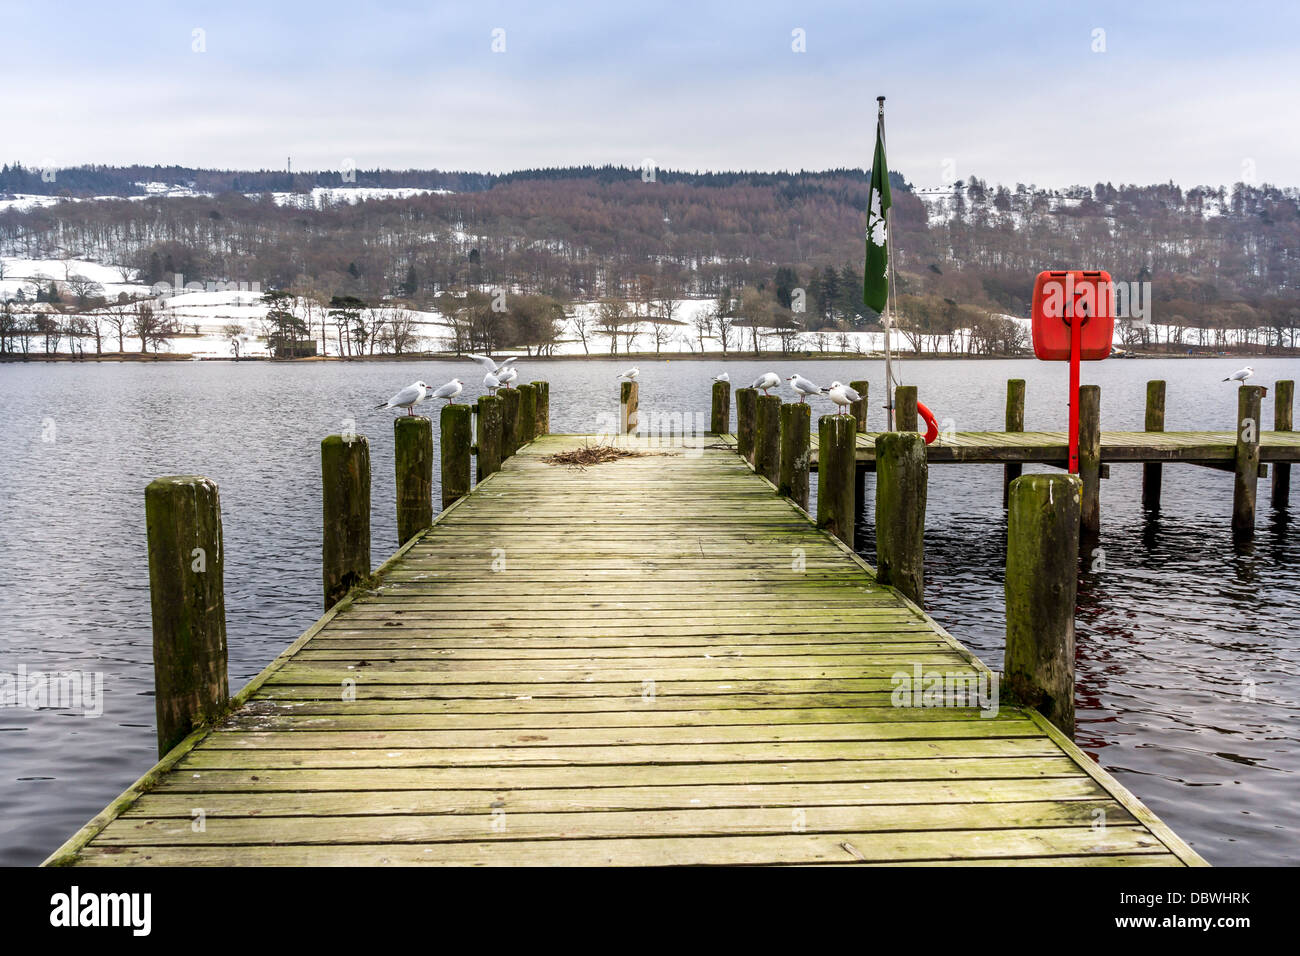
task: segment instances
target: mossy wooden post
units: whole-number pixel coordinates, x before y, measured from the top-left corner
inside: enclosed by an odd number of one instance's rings
[[[1065,474],[1035,474],[1022,477],[1012,483],[1008,519],[1008,541],[1005,585],[1006,637],[1004,668],[1005,692],[1016,703],[1034,708],[1070,737],[1074,732],[1074,625],[1083,481],[1077,476]]]
[[[850,411],[856,421],[856,431],[862,433],[867,431],[867,422],[869,402],[869,381],[864,380],[850,381],[849,386],[861,396],[860,400],[850,404]]]
[[[545,381],[534,381],[532,385],[536,391],[536,409],[534,437],[550,434],[549,404],[549,383]]]
[[[729,433],[730,427],[730,409],[731,391],[729,382],[714,382],[712,388],[712,400],[710,426],[711,433],[720,435]]]
[[[854,531],[854,493],[856,434],[856,421],[851,415],[823,415],[819,421],[818,497],[817,524],[845,542],[849,547],[853,547]]]
[[[780,418],[781,400],[779,396],[767,395],[759,395],[756,401],[756,414],[754,460],[755,472],[777,485],[780,474]]]
[[[623,381],[620,387],[620,434],[635,434],[638,429],[638,383],[634,381]]]
[[[780,405],[780,463],[778,489],[781,494],[790,498],[803,509],[808,510],[810,482],[810,437],[811,407],[805,403],[785,403]]]
[[[1082,385],[1079,389],[1079,476],[1082,481],[1082,495],[1080,515],[1080,530],[1094,536],[1099,533],[1100,523],[1101,438],[1100,419],[1100,385]]]
[[[440,424],[440,441],[442,504],[443,510],[471,491],[471,450],[471,406],[448,403],[441,411]]]
[[[518,445],[524,445],[534,440],[536,436],[537,419],[537,395],[535,386],[531,384],[524,384],[519,386],[519,410]]]
[[[502,401],[499,397],[485,395],[478,399],[477,432],[476,440],[477,448],[477,480],[481,481],[501,468],[502,452]]]
[[[1147,384],[1145,414],[1145,432],[1164,432],[1166,398],[1166,382],[1162,380],[1150,380]],[[1162,483],[1162,465],[1156,461],[1143,464],[1142,501],[1143,507],[1150,510],[1158,510],[1160,506]]]
[[[878,436],[875,446],[876,474],[876,518],[877,581],[893,586],[919,606],[924,606],[924,530],[928,480],[927,452],[923,436],[914,431],[886,433]]]
[[[741,388],[736,390],[736,426],[737,452],[752,464],[754,460],[754,452],[756,413],[758,393],[754,388]]]
[[[395,445],[396,495],[398,546],[405,544],[410,538],[431,525],[433,517],[432,501],[433,447],[431,419],[421,416],[400,415],[394,419]]]
[[[1278,380],[1274,386],[1274,429],[1279,432],[1292,431],[1294,427],[1293,420],[1294,380]],[[1285,510],[1289,505],[1289,495],[1291,463],[1278,461],[1273,463],[1271,502],[1274,509]]]
[[[518,448],[520,443],[518,439],[519,429],[520,395],[518,389],[510,388],[502,388],[497,391],[502,403],[502,426],[501,457],[502,461],[514,455]]]
[[[229,697],[224,598],[222,527],[218,486],[202,476],[173,476],[156,479],[146,487],[145,501],[152,621],[158,754],[165,755],[198,725],[213,720],[223,709]]]
[[[1024,432],[1024,408],[1026,389],[1025,379],[1008,379],[1007,384],[1007,391],[1005,413],[1005,432]],[[1008,463],[1004,466],[1002,506],[1008,508],[1010,484],[1022,474],[1022,465],[1018,463]]]
[[[1241,385],[1238,390],[1238,413],[1232,526],[1234,533],[1240,536],[1253,536],[1255,522],[1256,492],[1260,458],[1259,447],[1263,386]]]
[[[895,430],[901,432],[916,432],[918,425],[917,398],[917,390],[915,386],[899,386],[895,390]]]
[[[351,588],[367,581],[370,573],[370,537],[371,471],[368,441],[363,435],[330,435],[322,441],[321,450],[323,488],[323,538],[322,559],[325,608],[330,608],[347,594]]]

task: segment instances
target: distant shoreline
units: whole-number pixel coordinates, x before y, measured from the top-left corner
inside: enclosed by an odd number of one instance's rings
[[[399,362],[453,361],[467,358],[465,353],[421,353],[351,357],[321,356],[286,359],[276,359],[264,356],[242,357],[199,357],[186,353],[115,353],[75,356],[65,354],[0,355],[0,364],[18,364],[34,362],[79,364],[90,363],[114,363],[137,364],[192,362],[242,364],[249,363],[293,364],[365,362]],[[797,359],[801,361],[885,361],[882,353],[848,353],[792,351],[786,352],[763,352],[760,356],[742,352],[678,353],[619,353],[518,356],[529,362],[575,362],[606,360],[650,362],[655,361],[753,361],[767,359]],[[1228,358],[1300,358],[1300,347],[1277,353],[1240,352],[1206,353],[1128,353],[1110,356],[1112,360],[1145,359],[1221,360]],[[893,353],[897,361],[1001,361],[1014,360],[1037,361],[1032,354],[1004,355],[966,355],[958,353],[914,353],[909,351]]]

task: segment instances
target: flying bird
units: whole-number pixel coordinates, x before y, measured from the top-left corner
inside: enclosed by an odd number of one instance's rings
[[[804,404],[807,396],[821,394],[823,390],[813,382],[795,373],[789,377],[789,381],[793,390],[800,396],[800,402]]]
[[[423,401],[428,396],[428,386],[422,382],[416,382],[402,390],[392,397],[385,403],[375,406],[376,410],[395,408],[405,408],[408,415],[414,415],[413,407]]]
[[[861,400],[861,395],[852,388],[834,380],[829,388],[824,390],[832,402],[837,405],[837,414],[845,412],[851,404]]]
[[[1230,376],[1223,379],[1224,382],[1231,381],[1241,382],[1243,383],[1254,374],[1252,367],[1245,367],[1233,373]]]
[[[506,359],[499,363],[487,356],[475,354],[467,354],[467,357],[481,365],[489,371],[495,373],[499,372],[516,361],[519,356],[513,356]]]
[[[500,387],[510,387],[518,377],[518,373],[516,369],[512,367],[503,367],[495,373]]]
[[[779,387],[781,379],[775,372],[766,372],[755,381],[750,387],[762,391],[766,396],[769,392],[770,388]]]
[[[431,397],[435,399],[447,399],[449,403],[454,404],[455,397],[460,394],[463,389],[463,383],[458,379],[453,379],[433,392]]]
[[[637,367],[633,367],[621,373],[618,377],[620,379],[625,378],[630,381],[635,381],[639,375],[639,370]]]
[[[729,382],[729,375],[726,371],[718,375],[714,376],[713,381],[716,382],[722,382],[724,383]]]

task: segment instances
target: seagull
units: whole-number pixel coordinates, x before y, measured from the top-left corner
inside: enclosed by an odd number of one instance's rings
[[[619,375],[618,378],[625,378],[630,381],[635,381],[639,375],[639,369],[636,367],[632,367]]]
[[[516,369],[512,367],[503,367],[495,374],[500,387],[510,387],[518,377],[518,373]]]
[[[824,390],[828,395],[831,401],[837,405],[837,414],[844,412],[854,402],[861,401],[861,395],[852,388],[834,380],[829,388]]]
[[[478,363],[491,372],[498,373],[517,360],[519,356],[513,356],[506,359],[499,364],[488,356],[473,354],[466,354],[468,358]]]
[[[1244,367],[1231,375],[1223,379],[1224,382],[1231,381],[1241,382],[1243,383],[1254,374],[1252,367]]]
[[[494,395],[497,388],[501,387],[501,381],[495,373],[489,371],[484,375],[483,383],[490,395]]]
[[[792,388],[800,397],[800,402],[804,403],[807,396],[812,395],[817,395],[822,393],[822,389],[814,383],[795,373],[788,378]]]
[[[727,372],[723,372],[713,378],[713,382],[720,382],[725,383],[729,382],[729,375]]]
[[[375,406],[376,410],[395,408],[406,408],[408,415],[414,415],[413,406],[423,401],[428,396],[428,387],[425,383],[418,381],[403,389],[385,403]]]
[[[765,395],[769,394],[769,389],[780,386],[780,376],[773,372],[767,372],[754,382],[750,387],[762,391]]]
[[[455,397],[460,394],[463,389],[463,383],[458,379],[453,379],[433,392],[431,397],[436,399],[441,397],[447,399],[450,404],[454,404]]]

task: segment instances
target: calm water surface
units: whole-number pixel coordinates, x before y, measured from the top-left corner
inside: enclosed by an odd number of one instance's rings
[[[391,414],[369,409],[412,380],[481,379],[470,362],[289,364],[0,365],[0,422],[8,442],[0,461],[0,671],[84,671],[104,674],[104,711],[97,720],[59,709],[0,709],[0,864],[36,864],[154,762],[151,641],[142,489],[159,474],[202,473],[220,484],[226,545],[226,592],[232,690],[255,675],[321,613],[318,440],[352,418],[372,442],[374,564],[395,548]],[[1104,566],[1081,579],[1078,618],[1078,742],[1214,864],[1297,864],[1300,856],[1300,525],[1269,507],[1264,482],[1254,543],[1234,546],[1229,526],[1233,476],[1193,466],[1166,466],[1163,512],[1147,515],[1140,507],[1140,466],[1115,466],[1102,488]],[[1000,466],[936,466],[931,470],[926,539],[927,607],[937,619],[995,668],[1001,663],[1005,537]],[[934,412],[960,430],[1001,428],[1007,377],[1027,379],[1027,428],[1060,428],[1065,420],[1064,365],[1024,362],[905,361],[901,374]],[[1167,429],[1233,428],[1236,389],[1218,381],[1241,363],[1226,361],[1113,361],[1085,366],[1085,381],[1101,384],[1106,428],[1142,428],[1145,380],[1169,381]],[[617,411],[617,361],[521,363],[521,379],[551,381],[553,432],[590,430]],[[709,379],[724,363],[640,360],[642,410],[708,414]],[[871,427],[881,426],[882,363],[802,360],[727,361],[733,384],[744,384],[761,371],[798,372],[821,383],[862,378],[872,381]],[[1300,362],[1254,359],[1258,383],[1298,376]],[[872,561],[870,487],[860,547]]]

